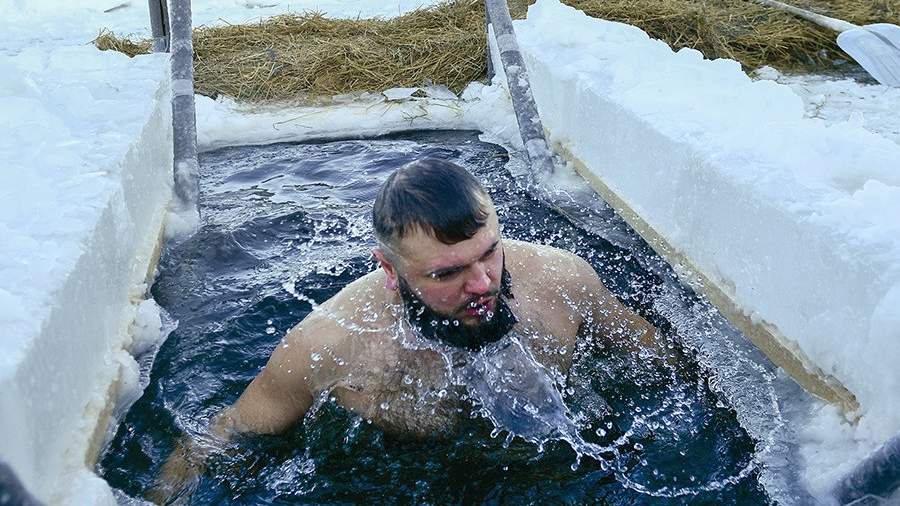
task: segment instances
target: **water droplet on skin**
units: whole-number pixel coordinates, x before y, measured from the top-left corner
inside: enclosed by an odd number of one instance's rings
[[[390,403],[386,401],[385,401],[380,404],[380,408],[384,410],[386,410],[390,407]]]
[[[412,384],[413,380],[413,379],[410,375],[406,374],[403,378],[403,383],[407,385],[408,385]]]
[[[322,358],[321,354],[317,353],[311,353],[310,357],[313,362],[318,362],[322,360]]]

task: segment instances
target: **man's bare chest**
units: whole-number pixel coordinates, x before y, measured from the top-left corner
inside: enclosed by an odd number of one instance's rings
[[[436,433],[445,433],[451,430],[462,411],[463,389],[453,381],[449,359],[432,350],[398,348],[376,351],[358,361],[344,380],[335,385],[332,393],[342,405],[368,419],[386,431],[393,433],[426,436]]]

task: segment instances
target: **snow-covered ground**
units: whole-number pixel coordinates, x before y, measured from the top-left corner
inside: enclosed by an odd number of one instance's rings
[[[900,360],[900,153],[900,90],[811,76],[791,77],[764,68],[752,81],[732,61],[706,61],[689,49],[677,53],[628,26],[587,19],[551,0],[542,0],[525,21],[515,23],[531,69],[536,96],[553,140],[564,144],[597,172],[663,236],[732,289],[732,295],[753,318],[773,324],[820,367],[842,381],[861,400],[860,421],[855,426],[824,404],[803,432],[808,481],[822,491],[877,444],[900,430],[900,376],[893,365]],[[41,381],[30,346],[46,330],[61,293],[102,241],[95,238],[98,224],[130,206],[123,196],[135,176],[120,163],[149,134],[142,129],[166,100],[167,59],[158,55],[129,59],[112,52],[97,52],[89,43],[102,28],[143,37],[149,34],[146,2],[109,0],[83,2],[0,0],[0,155],[5,163],[0,176],[0,412],[11,414]],[[513,147],[518,141],[507,93],[498,86],[473,85],[460,99],[389,100],[376,94],[354,104],[321,108],[247,111],[235,104],[198,97],[198,131],[201,148],[240,143],[260,143],[363,132],[370,135],[411,128],[476,128]],[[0,442],[0,454],[43,499],[78,501],[58,490],[36,489],[39,478],[82,472],[85,448],[66,446],[70,433],[49,442],[28,419],[11,417],[0,424],[6,436]],[[315,9],[333,17],[393,16],[436,1],[259,0],[193,1],[195,25],[245,22],[280,13]],[[67,417],[98,409],[106,392],[81,392],[64,382],[44,389],[73,407]],[[84,479],[85,494],[108,498],[101,484]],[[100,357],[127,362],[119,353],[124,340]],[[36,454],[55,451],[66,452],[65,458]],[[66,430],[93,431],[70,423]]]
[[[860,84],[854,80],[812,75],[785,75],[769,67],[765,67],[754,73],[754,77],[775,81],[788,86],[803,99],[807,117],[822,119],[827,125],[846,123],[864,128],[900,144],[900,117],[897,113],[897,107],[900,102],[900,89],[871,84]]]
[[[171,118],[168,61],[164,54],[133,59],[97,51],[73,34],[65,34],[66,20],[62,18],[57,43],[28,44],[7,37],[7,26],[0,27],[0,190],[0,413],[0,458],[10,464],[28,488],[45,501],[60,502],[75,489],[103,490],[106,485],[87,470],[84,463],[96,449],[95,426],[107,413],[112,382],[135,367],[123,347],[127,343],[131,298],[142,296],[144,280],[153,255],[171,189]]]

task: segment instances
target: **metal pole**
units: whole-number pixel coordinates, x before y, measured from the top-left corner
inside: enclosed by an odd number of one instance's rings
[[[169,38],[168,11],[166,4],[166,0],[148,0],[153,44],[152,46],[153,52],[165,52],[168,50]]]
[[[171,36],[170,45],[172,73],[173,140],[174,146],[175,211],[183,216],[191,216],[194,224],[199,223],[198,199],[199,195],[199,169],[196,130],[196,118],[194,98],[192,28],[190,0],[173,0],[170,19],[171,23]]]
[[[5,462],[0,461],[0,505],[33,506],[40,506],[40,504],[23,485],[14,472]]]
[[[884,444],[846,476],[834,489],[834,494],[841,504],[847,504],[867,496],[872,496],[884,498],[890,497],[900,486],[900,434]]]
[[[538,183],[553,173],[554,169],[551,153],[545,138],[543,128],[531,90],[525,65],[519,50],[506,0],[485,0],[486,12],[494,33],[500,55],[500,59],[505,73],[519,128],[530,165],[533,180]]]
[[[495,75],[492,54],[489,40],[486,40],[486,63],[487,67],[486,74],[488,85]],[[486,39],[489,39],[490,35],[489,29],[490,21],[487,9],[485,7],[484,25],[485,29]]]

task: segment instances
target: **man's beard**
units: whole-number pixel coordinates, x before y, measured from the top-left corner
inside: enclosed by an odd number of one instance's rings
[[[499,340],[508,333],[517,322],[508,305],[507,298],[514,298],[511,292],[511,278],[504,265],[502,273],[499,292],[496,297],[495,307],[492,315],[478,316],[483,320],[477,325],[466,325],[457,318],[440,313],[432,309],[417,296],[402,277],[398,278],[399,292],[405,306],[408,320],[425,338],[437,340],[458,348],[462,348],[472,351],[477,351],[489,344]]]

